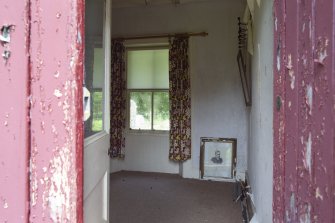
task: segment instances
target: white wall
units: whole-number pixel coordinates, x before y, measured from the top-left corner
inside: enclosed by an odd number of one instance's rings
[[[248,113],[245,106],[236,63],[237,45],[237,17],[242,14],[244,5],[242,0],[228,1],[217,0],[204,3],[193,3],[175,6],[173,5],[153,6],[138,8],[125,8],[113,9],[113,36],[122,36],[185,32],[194,32],[205,31],[209,32],[209,37],[192,37],[190,41],[192,95],[192,160],[186,162],[180,169],[184,177],[199,178],[200,137],[222,137],[237,138],[238,142],[238,169],[243,172],[247,167]],[[153,171],[179,173],[179,165],[168,160],[168,136],[138,135],[126,135],[126,157],[124,161],[112,160],[112,172],[124,169],[129,170]]]
[[[252,191],[254,195],[258,220],[262,223],[272,222],[272,201],[273,179],[273,20],[272,11],[273,1],[262,1],[260,9],[255,3],[254,34],[254,54],[252,64],[253,65],[252,74],[253,103],[250,115],[250,146],[248,162],[248,170]]]

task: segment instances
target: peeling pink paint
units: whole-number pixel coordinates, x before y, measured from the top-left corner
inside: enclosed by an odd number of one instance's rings
[[[33,103],[31,107],[32,151],[30,160],[31,164],[31,191],[30,222],[82,222],[82,140],[82,95],[81,91],[83,70],[83,43],[77,39],[83,32],[83,14],[84,4],[82,0],[56,1],[46,1],[36,0],[31,2],[31,28],[31,71],[32,75],[31,96]]]
[[[83,124],[82,119],[82,92],[81,88],[83,80],[83,42],[77,40],[84,31],[84,0],[52,1],[31,0],[17,1],[2,0],[0,4],[1,17],[0,22],[0,36],[0,75],[0,138],[0,222],[83,222],[82,181]]]
[[[18,1],[6,0],[0,0],[0,28],[11,25],[8,31],[8,34],[1,32],[0,51],[0,154],[0,222],[27,222],[29,194],[28,191],[28,157],[29,129],[29,120],[28,103],[27,98],[29,94],[28,88],[29,84],[28,79],[28,55],[26,49],[27,45],[26,43],[28,28],[27,24],[28,20],[28,15],[26,9],[27,0]]]

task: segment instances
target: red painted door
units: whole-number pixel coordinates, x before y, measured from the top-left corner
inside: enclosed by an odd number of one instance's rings
[[[274,93],[274,175],[273,214],[274,222],[335,222],[335,207],[334,203],[335,197],[334,185],[335,179],[335,136],[334,132],[335,124],[334,119],[335,107],[334,102],[335,98],[334,53],[334,17],[335,7],[332,0],[301,0],[297,1],[285,0],[275,0],[275,18]]]
[[[0,113],[0,144],[0,222],[82,222],[82,154],[83,142],[82,109],[83,47],[82,37],[83,33],[84,0],[48,1],[35,0],[17,1],[3,0],[0,4],[1,25],[13,25],[10,29],[2,34],[0,66],[0,96],[1,100]],[[9,33],[11,38],[8,42]]]

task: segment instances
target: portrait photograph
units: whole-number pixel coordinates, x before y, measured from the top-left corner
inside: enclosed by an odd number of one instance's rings
[[[236,151],[235,153],[236,142],[234,139],[214,138],[203,138],[201,144],[201,166],[202,178],[223,178],[232,179],[234,174]]]

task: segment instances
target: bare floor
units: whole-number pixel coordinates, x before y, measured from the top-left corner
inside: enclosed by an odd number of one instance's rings
[[[233,202],[233,183],[228,183],[183,179],[176,175],[151,173],[129,172],[122,171],[111,175],[111,195],[110,218],[110,223],[209,223],[238,223],[242,222],[240,206]]]

